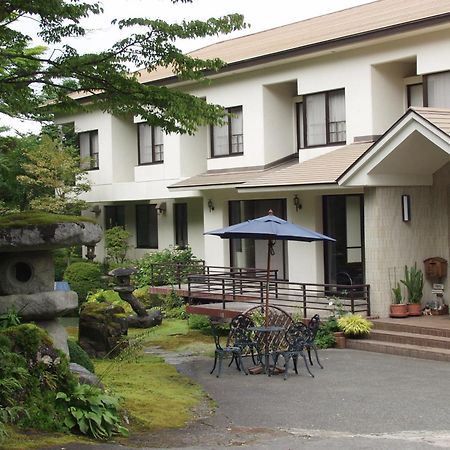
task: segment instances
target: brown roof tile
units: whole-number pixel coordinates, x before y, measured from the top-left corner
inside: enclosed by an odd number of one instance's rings
[[[240,62],[260,57],[284,52],[295,49],[304,49],[319,44],[335,42],[344,38],[363,36],[375,31],[394,29],[402,25],[417,22],[421,22],[425,19],[447,16],[450,21],[450,0],[380,0],[374,2],[313,18],[233,39],[222,41],[194,51],[188,54],[194,57],[205,58],[219,58],[228,63]],[[141,82],[153,81],[172,76],[171,69],[162,68],[152,72],[141,71]]]
[[[422,108],[416,107],[410,108],[431,123],[446,133],[450,135],[450,109],[443,109],[424,107]]]
[[[373,144],[366,141],[366,143],[351,144],[312,159],[284,168],[278,169],[277,171],[262,175],[239,186],[239,189],[254,188],[292,186],[323,184],[335,184],[340,176]]]

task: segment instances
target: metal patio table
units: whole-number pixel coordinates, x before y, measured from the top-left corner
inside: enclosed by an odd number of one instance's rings
[[[264,352],[264,363],[261,359],[260,361],[264,372],[269,376],[271,375],[270,364],[269,336],[270,334],[274,333],[279,334],[284,331],[284,328],[280,326],[254,326],[247,329],[263,336]]]

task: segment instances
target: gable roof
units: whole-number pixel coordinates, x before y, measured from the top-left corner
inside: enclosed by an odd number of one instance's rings
[[[212,58],[220,58],[229,65],[234,66],[238,64],[263,62],[269,58],[279,59],[304,53],[311,53],[330,47],[334,47],[355,41],[373,38],[384,35],[397,34],[401,31],[408,31],[450,21],[450,0],[380,0],[374,2],[278,27],[260,32],[216,43],[191,52],[190,56],[203,59]],[[173,76],[170,68],[160,68],[153,72],[140,71],[140,81],[144,83],[169,78]]]
[[[396,182],[392,177],[392,163],[396,162],[399,169],[399,163],[402,168],[398,173],[414,175],[415,180],[407,179],[400,182],[415,184],[430,184],[433,172],[450,160],[450,109],[443,109],[424,107],[412,107],[398,120],[365,152],[350,165],[337,180],[340,185],[349,186],[353,185],[366,184],[368,180],[362,182],[362,177],[372,174],[376,176],[384,172],[389,178],[377,180],[386,183]],[[392,157],[396,152],[398,155],[396,160]],[[424,151],[427,145],[432,146],[427,149],[428,153]],[[415,169],[416,173],[412,173],[411,168]],[[414,142],[419,144],[414,148]],[[423,176],[426,171],[427,176]]]

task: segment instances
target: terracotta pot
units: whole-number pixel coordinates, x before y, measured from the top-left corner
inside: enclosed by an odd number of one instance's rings
[[[395,318],[403,318],[408,316],[408,305],[406,304],[391,304],[390,307],[390,317]]]
[[[411,316],[418,316],[422,315],[422,307],[420,303],[410,303],[407,305],[408,309],[408,315]]]
[[[342,349],[346,348],[346,338],[343,332],[334,332],[335,342],[336,340],[335,347],[335,348]]]

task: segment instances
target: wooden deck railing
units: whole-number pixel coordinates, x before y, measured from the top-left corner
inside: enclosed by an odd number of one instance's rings
[[[266,278],[267,270],[265,269],[226,267],[228,266],[206,266],[204,260],[193,260],[188,263],[174,263],[170,264],[164,263],[152,263],[150,266],[150,286],[158,286],[170,284],[179,288],[184,284],[188,284],[188,275],[204,275],[208,280],[219,277],[224,277],[241,278],[246,277],[253,278]],[[278,279],[278,270],[273,268],[270,272],[272,278]],[[166,280],[170,277],[169,284]]]
[[[370,315],[370,286],[366,284],[357,285],[320,284],[287,282],[271,276],[269,284],[269,300],[271,305],[292,309],[299,309],[304,317],[309,317],[311,311],[326,310],[334,312],[339,303],[345,311]],[[222,302],[222,308],[226,309],[228,303],[237,301],[252,304],[260,304],[265,301],[267,285],[266,280],[266,270],[253,277],[249,277],[238,272],[230,273],[216,273],[192,275],[188,276],[188,294],[190,301],[215,302]]]

